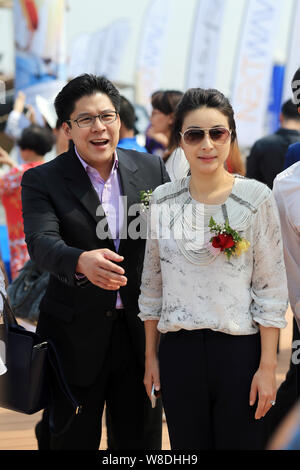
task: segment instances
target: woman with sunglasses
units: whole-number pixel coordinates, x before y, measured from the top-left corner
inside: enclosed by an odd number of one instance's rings
[[[161,391],[172,449],[262,449],[266,438],[264,417],[276,400],[276,354],[279,329],[286,326],[287,288],[278,215],[272,192],[263,184],[228,172],[223,166],[231,152],[238,149],[233,109],[225,96],[217,90],[190,89],[186,92],[177,108],[174,123],[177,141],[184,151],[190,167],[191,176],[158,187],[153,193],[149,210],[149,229],[139,303],[140,311],[139,317],[144,321],[146,337],[146,363],[144,382],[149,399],[153,384],[157,394]]]

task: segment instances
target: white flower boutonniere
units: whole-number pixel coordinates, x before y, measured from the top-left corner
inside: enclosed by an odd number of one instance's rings
[[[146,212],[148,210],[150,202],[151,194],[152,196],[153,191],[151,188],[150,190],[144,191],[140,191],[140,199],[143,213],[144,212]]]

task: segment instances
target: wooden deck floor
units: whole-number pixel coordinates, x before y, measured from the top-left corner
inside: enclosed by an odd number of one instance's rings
[[[31,416],[25,415],[0,408],[0,450],[36,450],[37,446],[34,431],[35,424],[40,420],[41,412],[35,414]],[[289,363],[291,350],[292,326],[292,314],[289,308],[286,317],[289,325],[281,332],[280,339],[280,351],[278,357],[277,382],[278,387],[284,379]],[[163,444],[162,448],[166,450],[170,449],[168,433],[165,421],[163,424]],[[106,432],[105,423],[103,423],[103,434],[100,449],[106,449]]]

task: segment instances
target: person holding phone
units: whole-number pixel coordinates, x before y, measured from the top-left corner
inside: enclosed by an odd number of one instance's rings
[[[172,449],[262,449],[265,437],[264,416],[276,403],[276,353],[279,329],[286,326],[285,315],[288,297],[279,219],[275,201],[271,191],[266,185],[228,172],[225,168],[226,162],[238,150],[234,112],[227,98],[217,90],[194,88],[185,93],[176,110],[174,126],[177,143],[184,151],[190,167],[190,176],[160,186],[153,192],[148,212],[148,235],[139,301],[140,319],[144,321],[146,337],[146,351],[144,384],[150,399],[152,385],[156,391],[161,390]]]

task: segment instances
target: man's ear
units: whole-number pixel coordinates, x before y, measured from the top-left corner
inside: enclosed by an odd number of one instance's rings
[[[63,122],[62,124],[62,128],[65,134],[68,139],[71,139],[71,129],[67,122]]]
[[[119,113],[117,115],[117,119],[119,130],[120,131],[122,123],[122,121],[121,121]]]
[[[300,107],[298,107],[298,112],[300,115]]]

